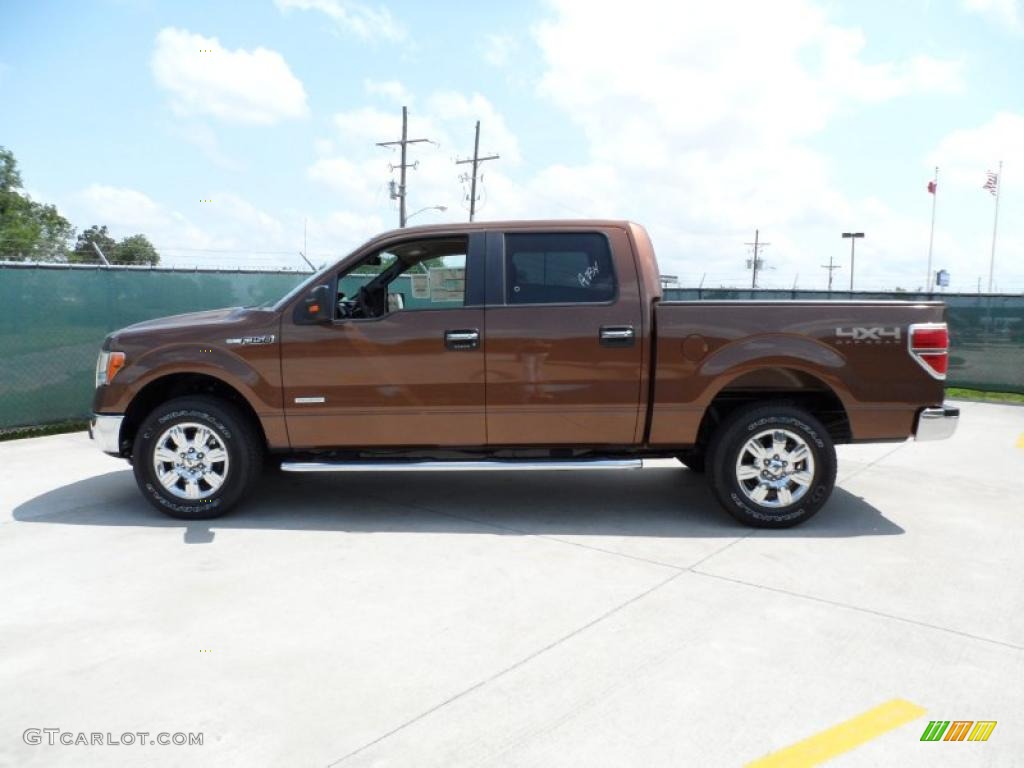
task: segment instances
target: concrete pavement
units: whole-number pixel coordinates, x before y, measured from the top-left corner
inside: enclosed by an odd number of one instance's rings
[[[227,519],[190,524],[165,518],[142,501],[126,463],[100,455],[82,433],[0,443],[0,765],[551,766],[742,766],[897,698],[911,702],[925,713],[834,758],[834,766],[1017,766],[1024,754],[1024,507],[1022,499],[1024,408],[963,402],[960,430],[950,442],[840,447],[840,487],[820,515],[799,528],[774,532],[743,529],[716,506],[700,477],[669,461],[625,472],[285,475],[266,478],[248,501]],[[68,733],[203,732],[203,745],[25,745],[24,731],[54,727]],[[987,743],[920,742],[928,720],[997,720]]]

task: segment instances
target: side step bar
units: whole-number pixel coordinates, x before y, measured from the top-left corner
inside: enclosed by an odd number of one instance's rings
[[[286,461],[281,464],[282,470],[290,472],[399,472],[422,471],[470,471],[499,470],[503,471],[580,470],[641,469],[642,459],[601,459],[545,460],[489,459],[485,460],[361,461]]]

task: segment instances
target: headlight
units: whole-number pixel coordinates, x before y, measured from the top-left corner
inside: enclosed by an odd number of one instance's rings
[[[95,375],[95,387],[109,383],[124,365],[125,361],[125,355],[123,352],[101,351],[98,358]]]

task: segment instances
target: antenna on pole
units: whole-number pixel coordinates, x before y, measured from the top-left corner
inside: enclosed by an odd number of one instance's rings
[[[406,224],[406,201],[407,195],[406,172],[409,167],[416,168],[418,163],[407,164],[407,148],[408,144],[425,143],[436,143],[427,138],[407,139],[408,117],[407,107],[402,106],[402,131],[400,140],[377,142],[377,146],[387,147],[392,146],[400,146],[401,152],[401,160],[398,166],[392,165],[390,170],[400,169],[400,181],[396,190],[394,181],[390,181],[391,197],[399,200],[399,227],[404,228]]]
[[[96,242],[92,240],[91,244],[93,248],[105,266],[111,266],[110,263]]]
[[[312,263],[305,255],[305,251],[299,251],[299,256],[303,259],[313,272],[317,271],[315,266]]]
[[[486,161],[501,158],[498,154],[479,157],[480,121],[476,121],[475,132],[474,149],[472,158],[464,159],[455,161],[455,165],[472,163],[471,180],[471,188],[469,197],[470,205],[469,222],[474,221],[477,198],[477,185],[478,169],[480,164]],[[464,175],[461,179],[466,180]]]

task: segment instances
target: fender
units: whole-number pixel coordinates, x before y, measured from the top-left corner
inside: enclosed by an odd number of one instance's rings
[[[856,402],[843,382],[843,374],[847,367],[847,361],[843,355],[825,344],[810,338],[791,334],[777,333],[759,335],[724,344],[688,370],[677,368],[675,377],[658,382],[649,440],[651,444],[693,444],[696,440],[700,424],[710,404],[720,392],[741,376],[755,371],[769,369],[788,369],[816,377],[832,390],[848,412]]]
[[[703,390],[697,402],[707,407],[721,391],[734,381],[747,373],[770,368],[792,369],[813,376],[826,384],[836,395],[847,409],[855,402],[842,381],[843,371],[847,364],[846,358],[832,347],[810,338],[787,334],[764,334],[727,344],[708,356],[697,369],[696,374],[703,382]]]

